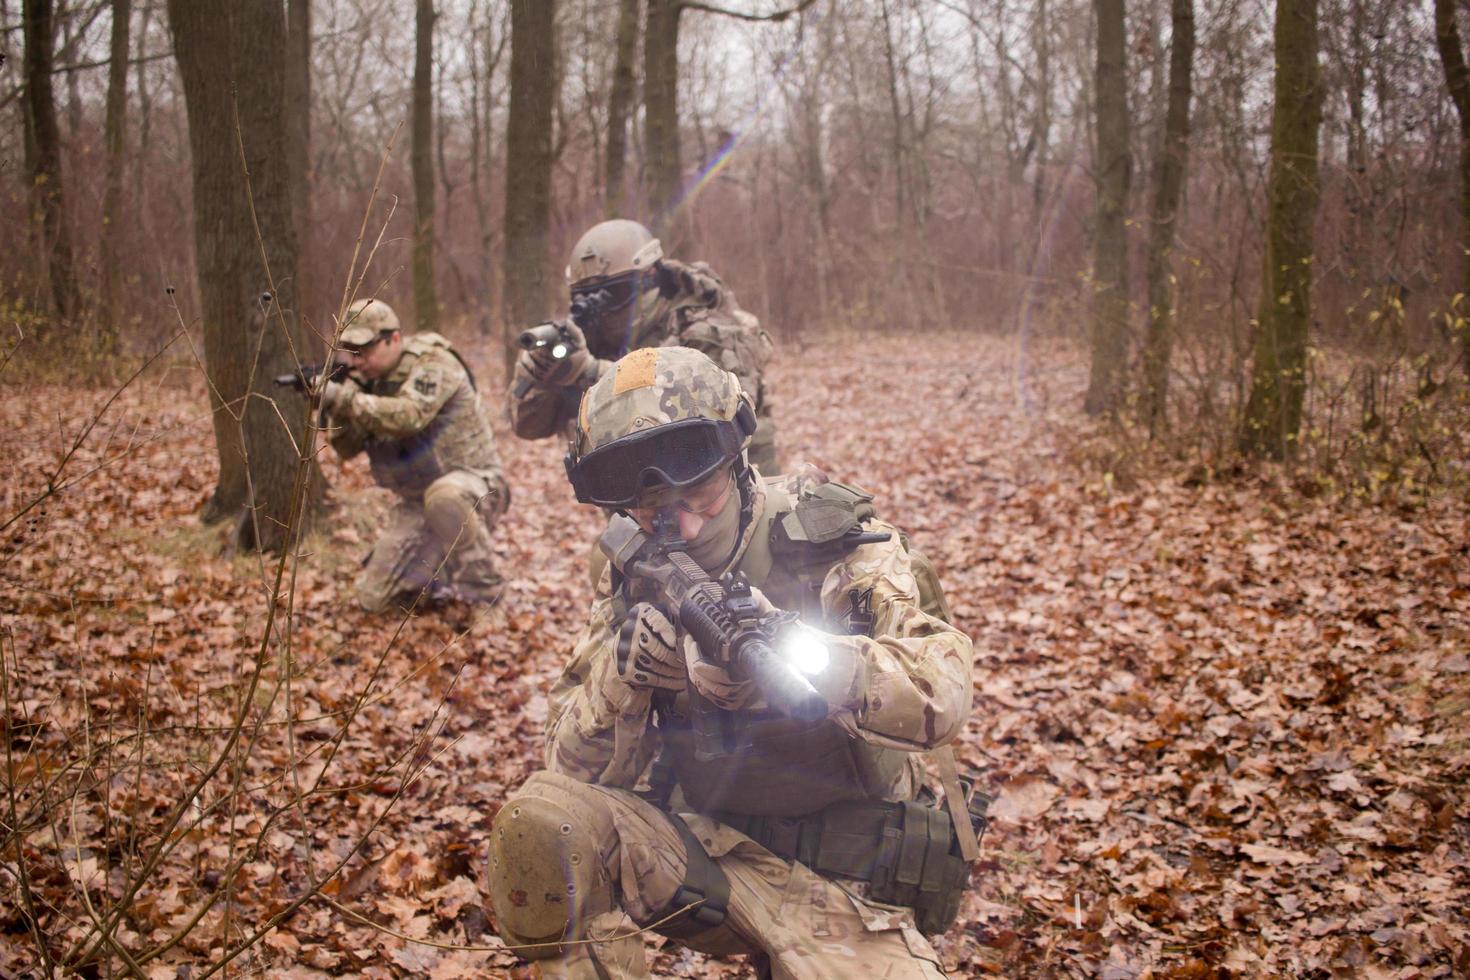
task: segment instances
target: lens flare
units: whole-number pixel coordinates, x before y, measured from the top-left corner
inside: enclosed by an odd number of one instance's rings
[[[731,162],[736,152],[750,135],[767,112],[793,59],[804,43],[809,26],[817,23],[823,18],[823,13],[817,12],[798,19],[796,37],[791,45],[779,58],[766,86],[758,92],[754,104],[740,123],[735,126],[713,157],[696,173],[674,201],[670,202],[662,216],[664,221],[681,207],[689,202]]]

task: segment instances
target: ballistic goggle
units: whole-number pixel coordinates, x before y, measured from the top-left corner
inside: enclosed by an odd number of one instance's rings
[[[571,305],[574,316],[578,310],[584,310],[594,316],[618,311],[629,305],[642,290],[642,281],[646,273],[642,269],[604,280],[580,284],[571,289]]]
[[[735,417],[729,421],[701,418],[683,420],[626,436],[582,456],[570,451],[565,458],[566,471],[578,501],[610,508],[633,507],[645,492],[657,488],[681,489],[699,483],[736,456],[756,426],[754,413],[749,404],[742,400]]]

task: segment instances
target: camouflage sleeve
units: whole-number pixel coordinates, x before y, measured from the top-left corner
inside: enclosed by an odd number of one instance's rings
[[[584,387],[550,386],[539,384],[518,361],[514,371],[508,399],[512,430],[522,439],[533,440],[568,434]],[[611,362],[599,359],[597,378],[611,368]]]
[[[763,371],[774,344],[752,315],[740,310],[719,312],[697,311],[686,316],[679,335],[680,344],[703,352],[726,370],[735,374],[746,392],[760,404],[763,390]]]
[[[969,637],[948,623],[923,613],[909,556],[893,526],[872,520],[865,529],[890,532],[890,541],[861,546],[828,573],[822,588],[823,606],[834,619],[845,618],[851,607],[850,594],[868,595],[874,620],[870,635],[830,637],[830,643],[855,655],[867,679],[849,705],[855,734],[867,740],[911,751],[925,751],[949,742],[960,733],[971,711],[973,645]]]
[[[594,603],[588,624],[574,648],[573,657],[551,689],[548,717],[547,768],[586,782],[632,789],[658,750],[657,733],[651,726],[652,708],[650,690],[630,688],[616,673],[612,600],[604,595]]]
[[[372,436],[402,438],[416,434],[425,428],[459,387],[468,383],[468,377],[463,367],[451,352],[435,349],[420,356],[396,395],[372,395],[357,390],[346,400],[342,410],[348,420]]]
[[[345,412],[324,412],[322,422],[329,442],[339,458],[347,460],[363,452],[369,435],[359,426],[355,424]],[[346,384],[360,392],[360,387],[354,379],[349,378]]]

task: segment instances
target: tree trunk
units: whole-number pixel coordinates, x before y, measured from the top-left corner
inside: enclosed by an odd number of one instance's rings
[[[1032,264],[1027,273],[1034,275],[1037,255],[1041,246],[1044,214],[1051,120],[1051,29],[1048,18],[1046,0],[1038,0],[1033,33],[1033,45],[1035,50],[1037,81],[1037,105],[1032,137],[1035,143],[1034,158],[1034,176],[1032,198],[1032,246],[1029,250]]]
[[[1193,0],[1171,0],[1172,33],[1165,126],[1155,178],[1151,215],[1147,273],[1149,294],[1149,322],[1144,357],[1143,414],[1152,435],[1166,423],[1167,397],[1173,333],[1173,297],[1170,256],[1187,165],[1193,53],[1195,44]]]
[[[625,166],[628,121],[632,110],[635,85],[634,59],[637,53],[640,0],[620,0],[616,36],[616,51],[609,102],[607,150],[604,194],[606,219],[623,216],[625,207]]]
[[[297,313],[303,325],[302,333],[310,344],[309,357],[317,360],[325,348],[304,329],[304,324],[328,324],[316,294],[315,283],[315,250],[312,246],[310,148],[311,62],[311,0],[287,0],[287,24],[285,78],[285,133],[291,209],[295,224],[298,256]]]
[[[1470,70],[1467,65],[1456,19],[1457,3],[1453,0],[1435,0],[1436,36],[1447,86],[1457,111],[1460,139],[1459,151],[1461,232],[1462,238],[1461,272],[1458,308],[1453,311],[1457,334],[1461,342],[1464,368],[1470,375],[1470,305],[1470,243]]]
[[[134,192],[132,198],[135,214],[147,216],[149,203],[146,177],[150,157],[149,153],[152,117],[152,91],[149,87],[145,60],[149,29],[154,9],[154,0],[141,0],[135,60],[135,84],[138,100],[138,152],[133,175]]]
[[[1276,69],[1262,287],[1255,341],[1252,385],[1242,425],[1240,442],[1243,452],[1283,459],[1296,448],[1305,392],[1314,224],[1318,199],[1317,143],[1322,111],[1322,94],[1318,69],[1317,0],[1278,0],[1274,36]]]
[[[675,221],[681,200],[682,169],[680,157],[677,92],[679,19],[682,7],[678,0],[648,0],[644,44],[644,86],[646,175],[647,183],[646,201],[653,231],[664,240],[665,252],[672,252],[676,244],[675,239],[682,238],[682,224]]]
[[[106,352],[114,349],[118,335],[118,322],[122,315],[120,252],[119,240],[122,223],[122,199],[125,170],[127,89],[127,71],[130,49],[131,0],[111,0],[112,20],[105,121],[106,167],[100,241],[100,260],[102,281],[99,347]]]
[[[1131,179],[1129,120],[1127,102],[1125,0],[1094,0],[1097,28],[1096,95],[1096,158],[1094,163],[1097,199],[1094,238],[1093,283],[1094,289],[1090,379],[1084,407],[1092,415],[1115,412],[1123,400],[1128,346],[1129,282],[1125,218]]]
[[[415,198],[416,220],[413,244],[412,272],[417,328],[423,332],[437,329],[438,309],[434,264],[433,98],[433,27],[436,16],[433,9],[433,0],[416,0],[416,50],[412,102],[412,140],[411,161]]]
[[[60,321],[68,321],[79,311],[71,244],[65,219],[60,138],[52,84],[54,33],[55,27],[51,0],[23,0],[24,66],[28,128],[32,153],[29,171],[32,185],[34,221],[38,227],[42,252],[47,258],[48,274],[55,313]]]
[[[320,493],[319,475],[307,438],[307,403],[291,390],[273,387],[271,377],[294,369],[300,345],[295,315],[297,254],[285,141],[285,20],[282,0],[240,0],[225,6],[194,0],[168,0],[169,23],[186,102],[192,169],[198,285],[221,477],[204,517],[219,519],[240,515],[236,542],[243,547],[273,548],[285,544],[283,530],[293,522],[292,504],[299,484],[304,508],[295,525],[305,529]]]
[[[508,357],[513,353],[512,332],[545,316],[548,287],[546,275],[551,188],[553,104],[556,85],[554,37],[555,7],[553,0],[512,0],[512,48],[510,72],[510,103],[506,137],[506,197],[504,223],[504,315],[503,332]]]

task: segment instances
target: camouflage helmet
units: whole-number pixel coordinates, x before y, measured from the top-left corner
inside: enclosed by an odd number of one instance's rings
[[[341,344],[349,348],[366,346],[381,334],[400,331],[400,322],[392,308],[382,301],[374,298],[356,300],[348,308],[344,321],[345,325],[340,337]]]
[[[630,273],[647,272],[663,255],[660,242],[641,224],[624,218],[600,222],[584,233],[573,248],[565,273],[567,284],[574,289],[585,283],[592,284]]]
[[[574,440],[566,459],[567,473],[579,501],[607,507],[631,507],[646,490],[659,487],[680,488],[693,485],[742,455],[756,426],[753,402],[732,373],[726,371],[701,352],[682,346],[637,349],[620,360],[587,391],[581,401]]]

